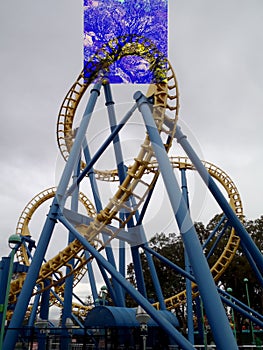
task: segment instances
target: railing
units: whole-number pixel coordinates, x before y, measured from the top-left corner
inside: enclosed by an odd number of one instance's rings
[[[14,350],[38,350],[38,342],[41,338],[41,342],[46,344],[46,349],[51,350],[60,350],[62,343],[68,344],[68,349],[73,350],[104,350],[113,348],[117,350],[141,350],[141,338],[140,333],[133,329],[132,337],[125,346],[123,335],[121,332],[117,342],[118,333],[113,333],[113,329],[111,334],[110,329],[93,329],[93,333],[90,329],[82,329],[42,328],[24,328],[20,330],[19,339]],[[243,342],[244,345],[239,345],[239,350],[263,350],[263,330],[259,331],[255,331],[256,335],[255,339],[256,343],[255,345],[247,344],[252,340],[247,337],[240,338],[240,342]],[[165,341],[163,337],[159,339],[155,339],[153,334],[148,334],[147,350],[156,350],[156,342]],[[215,350],[217,349],[216,345],[209,344],[210,345],[196,345],[193,347],[197,350]],[[182,350],[179,346],[166,344],[165,349],[174,350]],[[164,348],[163,344],[160,344],[159,349],[163,349]]]

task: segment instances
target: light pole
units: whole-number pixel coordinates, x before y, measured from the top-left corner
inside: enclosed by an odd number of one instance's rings
[[[250,304],[250,300],[248,288],[248,279],[246,278],[244,278],[243,281],[245,284],[246,294],[248,306],[249,308],[251,307]],[[253,324],[251,320],[250,322],[251,332],[252,340],[252,344],[255,344],[255,337],[254,333]]]
[[[8,275],[6,287],[5,298],[4,303],[2,306],[2,321],[1,325],[0,342],[0,350],[2,350],[3,342],[5,327],[6,315],[7,311],[9,294],[10,290],[10,285],[12,277],[13,272],[14,258],[16,252],[18,248],[21,243],[21,238],[18,234],[14,234],[9,237],[8,244],[11,249],[10,259],[9,264]]]
[[[136,319],[140,324],[140,330],[143,342],[143,350],[146,350],[146,345],[148,328],[147,323],[150,319],[150,317],[144,309],[139,305],[137,308],[136,313]]]
[[[231,317],[233,325],[233,330],[235,338],[236,338],[236,331],[235,320],[234,311],[231,305]],[[227,288],[227,291],[230,295],[230,300],[232,303],[232,299],[231,294],[233,292],[232,288],[228,287],[230,288]]]
[[[105,285],[101,287],[101,295],[103,306],[107,305],[106,304],[106,296],[107,298],[108,291],[107,287]]]

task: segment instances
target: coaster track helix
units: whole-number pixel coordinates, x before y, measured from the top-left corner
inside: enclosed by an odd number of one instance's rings
[[[93,218],[89,225],[83,225],[77,228],[81,234],[85,236],[88,241],[96,245],[97,249],[101,251],[112,240],[117,236],[121,229],[125,227],[131,218],[139,208],[156,182],[159,174],[159,170],[154,155],[148,135],[147,134],[138,155],[132,165],[128,167],[127,175],[115,194],[103,210],[97,213],[93,205],[86,196],[80,193],[80,200],[85,206],[88,216]],[[141,37],[137,38],[133,36],[113,40],[103,47],[91,61],[90,76],[85,75],[85,70],[83,70],[67,94],[60,109],[57,125],[57,138],[60,151],[64,159],[67,160],[74,140],[74,134],[73,123],[79,102],[92,81],[98,77],[98,72],[104,71],[117,59],[129,54],[144,55],[155,69],[156,76],[164,62],[157,61],[158,54],[151,42]],[[167,76],[164,81],[150,86],[147,95],[154,97],[153,112],[154,119],[164,142],[167,153],[171,146],[175,132],[179,108],[179,100],[178,87],[175,75],[169,62],[165,61],[167,67]],[[48,288],[54,287],[58,295],[63,299],[63,282],[68,277],[65,273],[66,266],[71,268],[70,274],[74,274],[74,287],[87,272],[86,265],[88,260],[83,253],[84,248],[78,240],[74,240],[54,257],[49,260],[42,265],[34,294],[42,292],[45,288],[44,281],[49,280]],[[222,184],[226,191],[232,206],[238,217],[242,220],[243,212],[240,197],[236,187],[227,174],[213,164],[203,161],[204,166],[212,176]],[[55,195],[55,188],[51,188],[40,193],[26,206],[18,222],[16,233],[26,237],[30,235],[28,227],[29,222],[36,209],[45,201]],[[228,241],[218,260],[211,268],[214,279],[218,280],[230,263],[234,256],[239,244],[239,239],[233,228]],[[12,281],[9,300],[11,304],[15,303],[23,285],[26,274],[22,274]],[[119,181],[117,170],[105,171],[94,170],[97,180],[112,182]],[[164,300],[167,309],[175,308],[186,300],[185,291]],[[195,170],[188,158],[180,157],[171,157],[170,162],[174,168],[185,168],[191,170]],[[28,254],[23,245],[18,252],[18,261],[27,266],[31,263]],[[90,308],[80,305],[74,304],[73,309],[83,317]],[[109,238],[107,242],[102,242],[100,235],[102,231],[107,232]],[[125,211],[128,215],[124,218],[119,217],[120,211]],[[130,197],[136,198],[136,203],[128,205]],[[75,260],[74,269],[68,262],[74,258]],[[113,231],[109,228],[110,224],[119,228]],[[57,303],[53,297],[51,304]],[[86,163],[81,163],[83,169]],[[158,302],[154,307],[159,308]]]
[[[241,221],[243,217],[243,209],[239,193],[235,185],[229,176],[219,168],[212,164],[204,161],[203,163],[211,176],[220,182],[226,191],[231,204]],[[28,225],[32,216],[39,206],[49,199],[55,196],[56,188],[50,188],[36,195],[27,205],[20,216],[17,226],[16,233],[25,236],[30,236]],[[216,263],[210,268],[215,280],[218,280],[230,264],[235,254],[239,244],[239,238],[235,233],[236,230],[232,229],[229,239],[224,249]],[[173,309],[186,302],[185,290],[177,294],[166,299],[165,302],[167,309]],[[187,157],[169,157],[173,168],[185,168],[189,170],[196,170]],[[103,172],[96,172],[96,176],[98,180],[107,181],[117,181],[116,171],[114,169],[112,172],[108,171],[103,174]],[[95,217],[95,209],[93,205],[86,196],[80,193],[80,201],[85,207],[89,216]],[[74,286],[78,283],[87,272],[86,264],[79,268],[74,269]],[[30,260],[24,246],[22,246],[18,252],[18,260],[25,265],[29,265]],[[64,286],[60,283],[66,278],[60,273],[61,279],[54,280],[56,292],[63,301]],[[84,317],[90,308],[84,305],[73,303],[73,311],[80,316]],[[67,248],[58,255],[63,255],[63,259],[66,267],[69,259]],[[154,161],[149,165],[148,172],[155,172],[158,165]],[[50,266],[56,266],[55,261],[59,258],[55,257],[47,262]],[[43,285],[44,279],[40,272],[40,277],[38,283]],[[62,307],[53,296],[52,303]],[[59,273],[59,269],[53,271],[53,275]],[[154,306],[159,310],[159,303],[155,303]],[[74,257],[79,259],[77,253]],[[44,290],[38,289],[38,293]]]
[[[160,54],[153,44],[148,40],[144,38],[132,35],[113,40],[103,47],[90,61],[92,67],[89,67],[90,76],[87,79],[86,69],[83,70],[69,91],[63,102],[59,114],[57,131],[59,147],[64,158],[66,159],[72,144],[73,137],[72,126],[76,110],[82,96],[89,86],[98,76],[100,71],[105,70],[116,60],[124,56],[132,54],[143,56],[152,63],[156,78],[159,77],[160,69],[167,65],[167,75],[165,80],[153,86],[149,89],[150,93],[154,95],[154,101],[153,112],[155,121],[158,127],[159,133],[166,135],[167,140],[165,144],[167,151],[171,146],[178,116],[178,88],[174,73],[169,63],[165,60],[160,60]],[[135,160],[134,164],[129,168],[125,179],[114,196],[103,210],[95,216],[93,221],[84,229],[82,226],[82,234],[91,242],[97,241],[98,249],[103,249],[119,232],[127,223],[137,210],[142,203],[158,177],[158,171],[154,172],[151,177],[144,180],[142,177],[151,161],[153,157],[153,152],[147,135],[138,155]],[[75,240],[52,259],[42,265],[37,284],[44,280],[49,280],[49,287],[58,285],[62,282],[52,278],[54,271],[58,272],[62,268],[73,258],[79,261],[75,266],[75,271],[79,271],[88,262],[81,253],[83,248],[79,241]],[[25,276],[24,274],[12,282],[10,293],[10,302],[15,303],[18,295],[22,287]],[[107,231],[110,238],[107,242],[102,243],[99,237],[102,230]],[[111,223],[117,223],[119,229],[113,232],[105,227]],[[118,214],[122,209],[129,213],[124,220],[119,218]],[[132,195],[136,199],[137,203],[131,206],[126,205]],[[168,128],[163,124],[165,119],[169,121],[172,127]],[[165,111],[174,111],[174,115],[167,117]],[[136,194],[136,187],[140,184],[140,189]],[[64,275],[62,279],[67,278]]]

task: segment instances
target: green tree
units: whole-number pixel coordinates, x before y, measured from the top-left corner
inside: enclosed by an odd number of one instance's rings
[[[248,283],[251,307],[262,314],[263,310],[263,290],[247,260],[245,255],[240,246],[230,265],[220,278],[220,285],[224,286],[225,290],[230,286],[233,291],[233,296],[247,304],[247,299],[244,278],[248,278]],[[149,242],[150,247],[184,269],[184,248],[180,235],[172,234],[157,233]],[[172,269],[166,266],[154,257],[154,261],[157,273],[163,292],[165,299],[185,289],[185,279]],[[222,235],[208,260],[210,267],[216,262],[221,254],[229,238],[231,232],[231,228],[224,229],[225,220],[219,227],[218,232],[205,247],[204,252],[207,255],[221,233]],[[248,232],[261,251],[263,251],[263,242],[262,238],[263,228],[263,215],[255,220],[244,221],[244,225]],[[222,215],[217,215],[205,226],[201,221],[194,224],[201,244],[203,244],[212,233],[221,220]],[[145,254],[141,253],[141,259],[146,287],[149,299],[153,301],[157,300]],[[127,277],[132,284],[136,286],[133,263],[127,266]],[[244,318],[240,315],[236,315],[237,325],[241,328]],[[183,307],[178,311],[182,316],[185,312]]]

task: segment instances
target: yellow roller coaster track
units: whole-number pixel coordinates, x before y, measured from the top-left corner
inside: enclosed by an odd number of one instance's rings
[[[54,197],[56,193],[56,187],[51,187],[39,193],[26,205],[21,214],[18,221],[16,228],[16,234],[23,236],[31,236],[29,229],[29,223],[34,213],[37,209],[42,204],[47,200]],[[79,194],[79,200],[84,206],[87,212],[90,217],[95,217],[96,211],[93,205],[89,199],[81,192]],[[17,261],[29,267],[30,263],[28,254],[24,245],[22,245],[17,253]]]
[[[113,239],[114,239],[135,213],[144,200],[158,178],[159,170],[154,158],[150,141],[147,135],[134,162],[129,168],[125,179],[113,197],[102,211],[94,216],[93,220],[88,226],[83,226],[79,230],[86,238],[91,243],[97,242],[97,249],[101,250]],[[175,131],[179,107],[177,82],[171,66],[167,61],[167,78],[166,82],[149,86],[148,96],[154,95],[153,115],[160,134],[166,136],[165,146],[168,152],[171,145]],[[84,247],[75,239],[72,243],[47,262],[42,265],[37,283],[40,288],[34,292],[40,292],[44,287],[43,281],[49,279],[49,287],[55,287],[57,292],[61,292],[61,283],[66,277],[63,267],[67,266],[71,268],[71,274],[74,274],[74,286],[78,283],[86,272],[86,260],[83,254]],[[72,145],[74,136],[73,127],[73,122],[76,110],[82,97],[90,84],[84,77],[83,70],[64,99],[59,114],[57,126],[57,137],[60,150],[64,158],[67,159]],[[143,50],[147,53],[152,44],[141,38],[138,42],[126,38],[119,42],[115,40],[110,42],[97,54],[100,65],[103,69],[107,68],[113,61],[120,58],[124,55],[131,54],[141,55]],[[227,191],[231,204],[239,217],[242,218],[242,206],[239,194],[233,182],[222,170],[208,162],[203,162],[208,172],[222,184]],[[238,247],[239,239],[232,230],[229,240],[221,256],[211,270],[215,280],[220,277],[231,261]],[[11,283],[10,302],[15,303],[23,284],[25,275],[21,275]],[[168,309],[173,308],[185,301],[185,291],[169,298],[165,301]],[[171,161],[174,167],[185,167],[193,170],[194,168],[187,158],[179,158],[173,157]],[[97,179],[107,181],[117,181],[117,171],[108,172],[96,172]],[[101,231],[107,231],[109,235],[108,241],[103,243],[100,239]],[[124,220],[120,219],[118,213],[125,210],[129,214]],[[20,261],[28,264],[28,260],[21,251]],[[74,269],[68,264],[73,257],[76,261]],[[135,204],[127,204],[131,196],[137,200]],[[113,231],[106,227],[110,224],[119,228]],[[164,119],[169,119],[170,128],[165,126]],[[84,315],[88,308],[79,306]],[[59,279],[54,279],[54,274],[59,275]],[[91,81],[95,78],[93,73]],[[111,49],[109,54],[107,48]],[[28,234],[25,229],[24,234]]]
[[[219,168],[211,163],[204,161],[203,162],[210,175],[221,183],[226,191],[231,204],[238,217],[242,220],[243,216],[243,209],[239,193],[235,185],[229,176]],[[232,228],[228,242],[216,263],[210,269],[215,280],[219,279],[231,262],[235,254],[239,244],[239,237],[235,234],[235,230]],[[28,223],[36,209],[45,201],[55,195],[55,187],[42,192],[33,198],[31,202],[28,203],[20,217],[17,227],[17,234],[29,235]],[[190,170],[196,170],[187,157],[170,157],[170,161],[174,169],[175,168],[184,168]],[[185,302],[186,298],[185,291],[179,293],[166,299],[165,302],[167,309],[172,309]],[[80,193],[80,200],[84,205],[89,215],[94,217],[95,213],[94,208],[86,196]],[[90,307],[73,303],[73,312],[81,316],[85,316]],[[81,280],[80,276],[82,276],[87,272],[85,266],[82,266],[81,271],[74,271],[75,279],[74,286]],[[64,284],[56,287],[56,292],[63,301]],[[147,171],[151,172],[155,172],[159,164],[152,162],[149,166]],[[115,171],[112,171],[112,175],[108,174],[106,181],[117,181]],[[55,304],[61,306],[59,302],[53,297],[51,297],[51,304]],[[25,258],[20,257],[20,261],[25,263],[28,258],[27,253]],[[96,174],[97,179],[101,179],[101,174]],[[154,306],[159,309],[159,304],[155,302]],[[20,251],[20,255],[23,255],[23,251]],[[106,180],[104,176],[102,180]]]
[[[134,164],[129,169],[126,177],[113,197],[102,211],[95,216],[93,221],[87,226],[81,228],[81,232],[92,244],[95,240],[98,242],[97,247],[101,251],[112,239],[116,237],[121,229],[125,227],[127,223],[135,213],[144,200],[150,190],[157,179],[159,172],[157,171],[148,176],[144,179],[142,178],[153,157],[153,151],[147,135]],[[153,115],[160,134],[165,135],[167,140],[165,146],[168,151],[172,143],[178,117],[178,111],[179,107],[178,98],[178,88],[174,73],[170,65],[167,61],[167,74],[165,82],[151,86],[149,94],[154,95]],[[72,128],[75,112],[81,98],[92,81],[96,78],[96,74],[91,75],[90,82],[84,77],[84,71],[82,71],[77,80],[73,85],[63,102],[59,115],[57,133],[59,146],[63,156],[67,159],[67,155],[72,144],[73,137]],[[71,271],[72,274],[82,269],[87,262],[83,254],[83,246],[76,240],[75,240],[52,259],[42,265],[38,279],[36,284],[42,286],[45,279],[50,281],[49,287],[58,286],[66,277],[63,273],[62,268],[66,266],[71,267],[68,263],[73,257],[76,260],[75,269]],[[157,55],[153,53],[155,49],[151,42],[147,39],[139,37],[137,41],[135,37],[126,36],[120,39],[111,41],[98,52],[96,58],[99,63],[99,68],[105,69],[114,61],[126,55],[130,54],[143,56],[147,59],[151,52],[151,65]],[[12,282],[10,292],[10,302],[14,304],[22,287],[25,276],[23,275]],[[107,242],[102,242],[99,238],[100,234],[103,230],[108,232],[109,238]],[[121,220],[118,214],[120,211],[124,211],[128,214],[125,219]],[[108,229],[106,225],[115,224],[119,229],[113,231]],[[55,272],[61,276],[60,281],[53,279],[53,275]],[[131,205],[127,204],[131,196],[137,201]],[[164,124],[164,119],[169,119],[170,128],[167,128]],[[75,273],[76,284],[83,274]],[[173,110],[172,117],[166,115]],[[99,69],[98,68],[95,63],[95,69]],[[159,67],[157,64],[157,71]]]
[[[36,210],[46,201],[54,197],[56,193],[56,187],[51,187],[39,193],[26,205],[21,214],[18,221],[16,228],[16,234],[27,237],[32,237],[29,229],[29,224],[32,217]],[[91,217],[95,217],[96,211],[93,205],[87,197],[81,192],[79,194],[79,200],[84,206],[88,215]],[[28,266],[30,265],[30,258],[26,249],[25,245],[21,245],[17,252],[16,256],[19,263]],[[84,309],[86,313],[90,309],[89,307],[81,308],[79,304],[75,303],[72,303],[72,308],[74,313],[82,315]],[[52,293],[50,299],[50,305],[56,304],[61,306],[58,301]],[[60,296],[63,301],[63,285],[60,291]],[[26,275],[25,273],[20,274],[20,278],[24,279]],[[8,312],[7,318],[10,319],[12,312]]]

